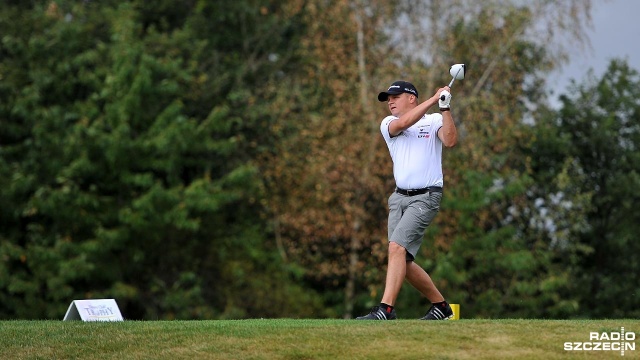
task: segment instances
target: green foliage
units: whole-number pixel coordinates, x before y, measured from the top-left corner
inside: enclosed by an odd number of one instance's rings
[[[597,79],[591,74],[584,84],[574,84],[570,93],[561,97],[562,105],[560,111],[540,118],[536,128],[537,134],[533,150],[545,155],[533,164],[541,176],[537,183],[542,191],[562,197],[564,209],[557,207],[554,223],[571,236],[560,236],[557,246],[571,267],[573,286],[568,288],[579,301],[578,315],[592,317],[626,317],[638,315],[637,303],[638,299],[637,287],[630,277],[640,271],[640,264],[635,255],[640,249],[635,240],[638,229],[640,214],[636,205],[638,180],[640,131],[637,125],[640,121],[640,75],[622,60],[612,60],[603,78]],[[557,181],[547,182],[555,173]],[[601,304],[616,304],[609,308]]]
[[[540,2],[532,6],[500,1],[481,5],[421,3],[408,14],[406,4],[370,1],[365,11],[343,0],[328,8],[324,2],[249,0],[229,1],[58,1],[7,1],[0,16],[0,269],[0,318],[60,318],[73,298],[116,297],[126,317],[137,319],[225,319],[271,317],[336,317],[363,310],[379,301],[383,287],[386,241],[384,201],[393,185],[388,154],[377,127],[385,109],[369,97],[391,78],[412,75],[425,94],[430,86],[450,80],[439,65],[457,58],[470,64],[468,79],[455,85],[460,144],[446,153],[444,162],[446,190],[440,215],[429,229],[418,262],[429,271],[448,300],[462,304],[465,317],[636,317],[637,291],[630,276],[640,272],[635,237],[640,216],[637,209],[639,84],[638,73],[622,61],[613,61],[604,77],[573,88],[559,111],[544,108],[544,73],[558,63],[554,49],[527,36],[548,9],[563,2]],[[405,16],[408,23],[436,29],[426,48],[418,31],[409,39],[395,40],[384,21]],[[406,285],[398,301],[403,318],[421,317],[427,307]],[[435,55],[431,63],[406,55],[406,42]],[[428,8],[448,22],[419,15]]]
[[[56,7],[25,9],[10,7],[2,16],[3,33],[0,92],[6,100],[0,106],[3,125],[0,135],[1,222],[0,265],[0,317],[9,318],[60,318],[71,300],[79,298],[116,297],[127,318],[200,318],[264,316],[309,316],[320,307],[312,293],[305,293],[279,264],[280,259],[270,254],[259,204],[263,192],[253,159],[258,154],[249,134],[266,134],[258,120],[264,116],[258,106],[253,112],[239,111],[237,105],[248,102],[236,91],[259,85],[261,66],[249,70],[231,60],[212,65],[205,60],[218,52],[215,41],[240,41],[243,37],[205,32],[198,20],[208,6],[204,1],[193,7],[166,2],[150,11],[143,2],[124,3],[116,7],[63,3]],[[235,75],[220,84],[217,72]],[[263,16],[253,11],[242,19],[251,24],[250,16]],[[237,89],[226,86],[232,80]],[[239,58],[238,52],[224,51]]]

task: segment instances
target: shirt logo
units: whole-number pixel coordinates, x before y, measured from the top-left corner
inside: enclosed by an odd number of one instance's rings
[[[418,138],[430,138],[430,134],[428,130],[428,126],[421,126],[423,127],[419,127],[418,136]]]

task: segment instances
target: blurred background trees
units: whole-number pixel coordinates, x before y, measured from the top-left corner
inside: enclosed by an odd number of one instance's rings
[[[380,300],[386,264],[386,200],[394,187],[389,154],[379,134],[379,123],[388,111],[374,96],[400,77],[416,84],[423,100],[449,79],[448,66],[462,61],[470,67],[465,79],[454,84],[454,112],[460,132],[460,146],[446,152],[444,162],[446,190],[441,212],[427,234],[417,262],[430,272],[450,301],[464,304],[464,317],[638,317],[637,291],[629,276],[638,272],[634,201],[638,175],[638,72],[616,59],[602,78],[575,85],[558,110],[548,106],[544,76],[567,58],[559,41],[583,44],[589,1],[469,2],[338,0],[333,2],[245,0],[231,2],[189,1],[58,1],[4,2],[0,20],[0,318],[61,318],[71,299],[113,297],[129,319],[211,319],[265,317],[352,317]],[[422,316],[427,306],[407,284],[400,297],[403,318]]]

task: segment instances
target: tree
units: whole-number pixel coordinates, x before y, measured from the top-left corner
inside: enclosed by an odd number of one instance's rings
[[[3,186],[0,197],[6,205],[0,213],[2,231],[0,249],[0,317],[19,318],[61,317],[71,298],[116,297],[127,318],[231,318],[265,316],[309,316],[320,308],[313,294],[304,291],[270,248],[259,206],[263,195],[253,158],[261,151],[253,135],[265,133],[264,107],[254,106],[247,112],[244,106],[260,96],[260,82],[285,67],[268,59],[271,52],[291,46],[284,38],[274,43],[266,41],[280,32],[286,33],[296,18],[284,22],[265,5],[249,11],[246,3],[164,2],[152,12],[142,2],[132,1],[116,5],[87,2],[36,3],[32,8],[10,7],[3,15],[2,70],[13,69],[0,89],[3,95],[0,169]],[[210,30],[227,26],[244,30],[234,35]],[[220,9],[226,16],[213,22],[207,20]]]
[[[551,276],[546,248],[518,233],[522,219],[515,223],[509,213],[512,203],[527,203],[526,189],[531,185],[529,170],[521,152],[510,151],[527,138],[522,122],[528,113],[528,103],[539,103],[544,96],[540,74],[559,64],[563,57],[534,40],[532,34],[538,23],[556,19],[550,9],[565,6],[576,11],[546,29],[556,31],[569,24],[580,24],[588,3],[537,2],[530,6],[517,6],[507,1],[474,6],[461,2],[445,6],[437,2],[400,2],[389,4],[375,1],[355,2],[342,1],[328,9],[311,1],[306,11],[312,20],[304,50],[311,55],[300,77],[292,79],[283,100],[273,103],[281,113],[276,127],[284,133],[281,144],[264,165],[276,236],[282,245],[282,253],[289,261],[302,265],[309,281],[325,291],[328,304],[346,304],[338,310],[348,317],[379,300],[386,261],[385,200],[393,186],[390,160],[377,126],[385,113],[383,106],[371,111],[373,97],[380,89],[399,77],[407,78],[419,84],[422,95],[450,80],[446,71],[451,63],[463,61],[470,65],[470,76],[455,87],[456,117],[460,120],[461,146],[447,154],[445,161],[447,190],[443,210],[427,237],[435,240],[423,248],[423,264],[447,285],[452,283],[452,300],[463,302],[472,316],[507,316],[538,311],[534,300],[521,307],[517,300],[542,290],[535,288],[540,274]],[[409,307],[421,309],[407,299],[400,299]],[[339,27],[327,26],[337,21],[345,25]],[[364,46],[359,41],[358,34],[363,34]],[[545,41],[554,34],[545,32]],[[303,99],[290,94],[305,94]],[[504,307],[493,304],[512,303]]]
[[[558,35],[575,34],[579,43],[589,1],[467,2],[347,0],[328,3],[315,0],[163,1],[57,1],[10,2],[0,15],[0,120],[0,226],[0,317],[59,317],[72,297],[117,296],[126,316],[137,318],[351,317],[380,299],[386,261],[386,199],[393,188],[391,162],[377,127],[387,111],[373,96],[398,77],[412,80],[423,95],[450,80],[447,70],[451,63],[468,63],[468,77],[454,86],[454,112],[460,132],[460,146],[445,154],[446,190],[442,211],[430,229],[418,261],[432,273],[450,301],[463,303],[466,316],[574,316],[576,297],[569,295],[573,268],[563,268],[562,254],[569,254],[576,268],[592,263],[583,255],[595,247],[581,235],[593,193],[575,187],[573,182],[585,176],[579,154],[564,154],[565,135],[556,137],[552,126],[531,128],[532,111],[544,101],[543,74],[562,62],[563,50],[551,46]],[[404,317],[423,315],[416,296],[407,291],[401,292]],[[557,170],[545,172],[536,159],[539,153],[552,161]],[[553,184],[550,192],[536,184],[543,178]],[[545,130],[555,136],[546,143],[541,142]]]
[[[583,84],[572,83],[568,93],[560,97],[562,105],[559,111],[549,113],[539,118],[536,126],[537,134],[534,149],[543,155],[533,164],[539,171],[538,183],[542,191],[562,197],[568,209],[567,216],[581,215],[577,219],[556,214],[551,215],[554,225],[562,228],[563,221],[571,230],[571,237],[561,238],[557,244],[563,265],[571,268],[571,296],[577,298],[575,316],[605,318],[638,317],[637,300],[637,288],[628,276],[640,270],[636,254],[640,249],[635,240],[640,214],[635,203],[638,199],[636,189],[638,184],[640,129],[639,73],[622,60],[612,60],[602,78],[596,79],[591,71]],[[554,172],[561,177],[568,167],[572,176],[566,179],[566,187],[547,181]],[[585,205],[577,196],[588,199]]]

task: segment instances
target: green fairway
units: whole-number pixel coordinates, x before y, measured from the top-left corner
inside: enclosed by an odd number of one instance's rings
[[[640,320],[470,320],[431,322],[404,320],[384,322],[366,322],[347,320],[321,320],[258,319],[254,320],[204,321],[129,321],[109,323],[95,323],[52,321],[0,321],[0,359],[334,359],[552,359],[579,358],[600,359],[604,358],[627,359],[640,358],[640,351],[637,347],[640,328]],[[621,332],[621,326],[632,341],[622,341],[628,347],[623,356],[619,350],[568,351],[564,349],[565,342],[589,342],[590,332],[610,334]]]

